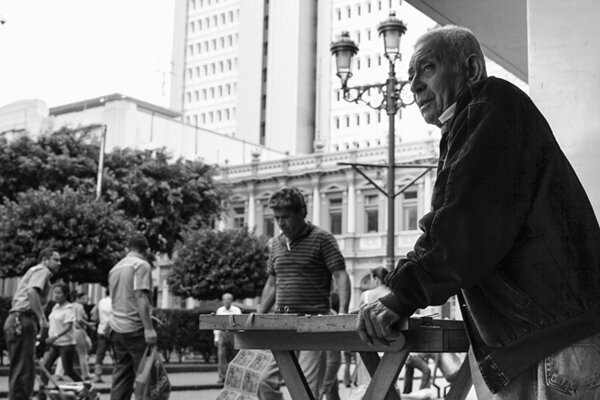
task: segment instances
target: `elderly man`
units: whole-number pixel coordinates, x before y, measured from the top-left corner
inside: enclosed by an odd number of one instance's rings
[[[214,341],[218,351],[218,379],[217,384],[223,384],[224,382],[229,362],[235,357],[234,338],[233,332],[228,331],[214,330]],[[216,315],[223,315],[242,314],[240,308],[232,304],[233,302],[233,295],[229,293],[225,293],[222,297],[222,303],[223,305],[216,310]]]
[[[49,280],[53,274],[57,272],[61,264],[59,253],[52,248],[47,248],[40,251],[38,258],[38,264],[32,267],[21,277],[15,294],[12,300],[12,304],[9,315],[4,324],[4,330],[10,363],[9,376],[9,400],[23,400],[30,399],[33,391],[35,376],[35,348],[36,336],[40,331],[41,337],[39,341],[43,342],[48,332],[48,321],[44,313],[43,308],[47,302],[50,288]]]
[[[418,308],[443,304],[450,296],[458,294],[465,324],[472,346],[471,367],[479,398],[512,399],[580,399],[600,398],[600,230],[592,207],[575,173],[559,147],[547,122],[528,96],[515,86],[501,79],[486,76],[485,62],[479,42],[469,30],[454,25],[430,30],[417,41],[409,66],[409,81],[417,104],[426,122],[441,127],[440,158],[430,213],[421,218],[420,225],[424,232],[406,259],[400,261],[387,280],[392,293],[362,307],[357,322],[359,334],[366,342],[385,341],[399,319],[408,317]]]
[[[283,188],[270,197],[269,206],[273,209],[275,219],[282,233],[271,242],[267,271],[268,279],[263,290],[258,313],[268,313],[275,304],[275,312],[306,314],[329,314],[331,310],[330,295],[333,276],[338,290],[340,314],[347,313],[350,297],[350,281],[347,273],[344,259],[333,235],[306,221],[307,210],[303,194],[296,188]],[[314,397],[318,399],[324,374],[323,351],[301,351],[297,358]],[[265,372],[259,381],[258,396],[260,400],[279,400],[283,398],[279,389],[280,381],[276,364],[272,364]]]

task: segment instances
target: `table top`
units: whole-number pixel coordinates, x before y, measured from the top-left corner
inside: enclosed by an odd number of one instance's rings
[[[228,330],[236,333],[236,345],[240,348],[315,350],[388,351],[399,351],[409,342],[412,351],[421,352],[464,352],[468,350],[468,341],[462,321],[434,319],[430,317],[412,318],[401,321],[396,334],[389,338],[390,342],[389,346],[379,345],[369,345],[361,341],[356,330],[357,314],[332,315],[266,314],[219,315],[205,314],[199,316],[199,330]]]

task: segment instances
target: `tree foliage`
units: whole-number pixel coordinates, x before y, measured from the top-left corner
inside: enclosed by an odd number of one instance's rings
[[[107,155],[106,159],[105,196],[111,200],[121,199],[120,207],[143,228],[153,250],[171,254],[176,243],[182,239],[182,230],[184,226],[194,229],[211,225],[222,210],[221,205],[227,193],[213,181],[212,174],[212,167],[197,161],[175,160],[163,149],[151,151],[147,150],[118,149]]]
[[[174,160],[165,149],[150,151],[126,149],[117,149],[105,155],[103,189],[101,201],[97,201],[92,194],[96,186],[100,147],[98,134],[90,129],[83,128],[74,130],[65,129],[33,139],[25,134],[10,141],[0,137],[0,204],[4,198],[5,206],[0,211],[1,231],[0,274],[11,276],[23,271],[40,248],[54,243],[70,258],[65,258],[74,279],[92,282],[97,281],[101,275],[87,275],[82,271],[89,266],[105,268],[115,249],[123,249],[126,233],[132,226],[147,235],[153,252],[165,252],[170,255],[176,243],[182,239],[182,231],[211,225],[219,215],[226,193],[212,178],[213,168],[199,161]],[[95,231],[104,223],[103,229],[111,229],[100,234]],[[99,246],[106,248],[106,254],[96,251]]]
[[[132,230],[132,225],[125,216],[123,211],[117,209],[116,204],[97,199],[90,192],[76,191],[68,187],[61,191],[51,191],[44,188],[18,193],[15,200],[6,200],[0,209],[0,272],[5,277],[22,275],[28,267],[35,264],[38,251],[49,246],[56,248],[61,254],[62,267],[55,277],[77,282],[95,282],[106,283],[109,270],[123,255],[128,238]]]
[[[4,197],[14,201],[18,193],[42,187],[52,190],[59,190],[66,186],[77,189],[94,187],[100,148],[92,131],[84,130],[74,132],[67,129],[63,129],[50,135],[42,135],[36,140],[26,135],[21,135],[11,142],[4,140],[0,145],[0,201]]]
[[[237,298],[245,298],[260,295],[267,278],[266,268],[268,252],[266,239],[256,236],[244,228],[220,231],[208,229],[193,231],[185,235],[182,245],[177,248],[174,264],[168,278],[168,282],[174,294],[186,297],[190,296],[200,300],[209,300],[219,298],[224,292],[230,292]]]

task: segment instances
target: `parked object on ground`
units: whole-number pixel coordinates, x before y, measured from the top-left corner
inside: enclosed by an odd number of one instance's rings
[[[60,384],[55,380],[50,372],[43,366],[41,362],[38,362],[36,370],[37,373],[37,377],[41,384],[39,389],[42,395],[38,394],[38,398],[45,398],[48,400],[100,400],[100,396],[95,387],[94,384],[88,381],[78,382],[65,382]],[[42,375],[49,381],[44,385],[41,377]]]

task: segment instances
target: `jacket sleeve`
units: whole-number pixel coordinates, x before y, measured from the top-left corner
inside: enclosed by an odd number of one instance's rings
[[[389,276],[387,282],[393,293],[380,300],[388,307],[403,316],[409,315],[418,308],[442,304],[462,288],[467,288],[475,284],[499,263],[514,244],[525,219],[532,200],[535,184],[538,144],[534,134],[523,115],[507,115],[514,107],[504,111],[484,102],[470,105],[457,115],[448,136],[448,150],[443,165],[439,171],[432,197],[432,211],[420,219],[420,227],[424,232],[418,239],[414,248]]]

